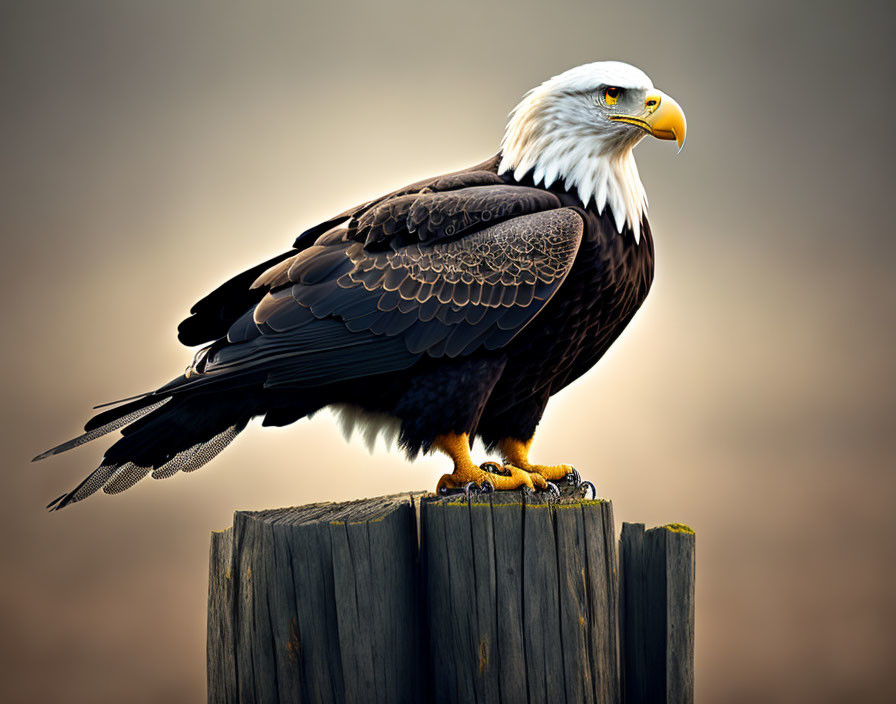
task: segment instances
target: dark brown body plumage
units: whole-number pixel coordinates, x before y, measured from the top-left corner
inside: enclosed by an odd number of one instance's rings
[[[609,209],[602,214],[590,207],[581,209],[585,225],[582,244],[572,268],[563,285],[536,319],[508,346],[507,355],[510,361],[487,406],[482,430],[489,445],[507,436],[523,439],[531,437],[550,397],[592,368],[626,327],[647,296],[654,274],[653,241],[647,221],[643,221],[640,243],[636,243],[630,229],[618,234]],[[556,188],[552,190],[565,206],[583,208],[577,195]]]

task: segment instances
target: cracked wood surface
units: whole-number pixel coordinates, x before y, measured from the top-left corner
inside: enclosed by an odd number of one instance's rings
[[[540,702],[599,703],[620,701],[617,669],[615,543],[611,503],[604,501],[588,501],[566,496],[554,502],[539,494],[522,500],[517,492],[473,496],[468,502],[452,498],[427,498],[422,501],[423,590],[426,595],[427,622],[430,633],[442,635],[430,638],[431,694],[434,702]]]
[[[620,582],[622,594],[620,634],[622,642],[621,676],[626,704],[654,703],[661,704],[692,704],[694,700],[694,632],[695,534],[688,528],[677,523],[646,530],[644,524],[623,523],[620,545]]]
[[[331,503],[235,514],[233,529],[211,534],[208,643],[208,702],[342,702],[618,703],[693,701],[693,533],[679,525],[644,532],[643,525],[623,524],[618,574],[612,504],[608,501],[579,499],[566,491],[559,500],[510,492],[469,497],[403,494],[338,504]]]
[[[208,702],[249,702],[418,703],[422,679],[418,670],[420,630],[417,605],[416,518],[409,494],[339,504],[325,503],[294,508],[235,513],[233,528],[213,535],[210,566]]]

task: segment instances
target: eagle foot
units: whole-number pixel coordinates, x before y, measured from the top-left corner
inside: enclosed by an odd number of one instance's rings
[[[489,493],[496,491],[527,489],[531,491],[548,489],[548,483],[545,478],[510,465],[501,466],[493,462],[488,462],[480,466],[473,465],[457,467],[452,474],[443,475],[439,481],[436,490],[440,494],[457,494],[464,493],[467,497],[472,493]]]
[[[462,495],[468,499],[472,496],[479,495],[484,495],[494,493],[496,489],[490,480],[486,479],[480,484],[472,481],[467,483],[462,487],[454,488],[446,486],[442,486],[438,491],[439,495],[444,496],[457,496]],[[526,485],[522,485],[519,490],[524,495],[528,496],[537,493],[543,493],[548,494],[550,499],[559,499],[563,493],[555,483],[548,481],[544,489],[537,492]],[[589,485],[593,490],[593,485],[589,482],[585,482],[582,486]]]
[[[532,464],[528,462],[521,462],[518,464],[511,460],[511,464],[533,474],[538,474],[548,481],[560,482],[565,481],[576,487],[581,482],[579,474],[575,468],[570,465],[548,465]],[[569,482],[572,475],[573,481]]]

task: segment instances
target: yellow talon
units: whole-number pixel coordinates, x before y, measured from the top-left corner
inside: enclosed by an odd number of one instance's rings
[[[512,465],[504,465],[505,475],[488,472],[473,462],[470,456],[469,438],[467,434],[449,434],[438,436],[432,446],[446,454],[454,461],[454,472],[441,477],[436,488],[437,492],[444,488],[461,488],[471,481],[481,485],[486,481],[490,482],[496,490],[513,490],[525,486],[531,489],[545,489],[548,481],[542,476]]]
[[[563,464],[559,465],[540,465],[529,462],[528,456],[533,438],[525,442],[512,438],[505,438],[499,442],[499,448],[504,458],[507,463],[550,481],[556,481],[564,478],[575,469],[571,466]]]

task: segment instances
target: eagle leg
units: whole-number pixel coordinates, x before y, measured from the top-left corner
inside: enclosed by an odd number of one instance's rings
[[[498,443],[498,447],[508,465],[512,466],[543,477],[547,480],[554,481],[565,479],[571,484],[577,487],[582,484],[578,471],[570,465],[546,465],[534,464],[529,461],[529,452],[534,436],[525,441],[514,438],[504,438]]]
[[[549,488],[544,477],[513,466],[500,467],[500,474],[495,463],[486,463],[481,467],[475,464],[470,456],[470,446],[468,434],[449,433],[435,437],[432,446],[448,455],[454,461],[454,471],[441,477],[436,488],[437,493],[444,488],[454,489],[463,487],[471,482],[481,485],[488,481],[497,490],[512,490],[526,487],[531,490]]]

